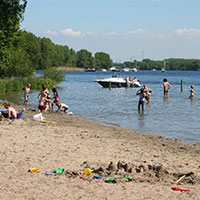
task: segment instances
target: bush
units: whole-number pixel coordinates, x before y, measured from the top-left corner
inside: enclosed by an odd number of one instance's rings
[[[37,90],[41,89],[43,84],[47,86],[47,88],[50,88],[48,89],[55,87],[56,87],[56,83],[55,81],[48,78],[38,77],[34,77],[36,78],[29,79],[29,81],[27,81],[27,84],[25,86],[29,83],[31,83],[31,89],[33,90]]]
[[[56,82],[61,82],[65,80],[64,73],[62,71],[58,71],[54,68],[48,68],[44,70],[44,77],[46,78],[50,78],[50,79],[55,81]]]
[[[6,91],[6,87],[7,81],[3,79],[0,79],[0,92],[5,92]]]
[[[49,88],[57,87],[56,86],[56,82],[48,78],[39,77],[36,77],[32,78],[24,78],[6,79],[0,79],[0,92],[16,91],[20,91],[25,87],[26,87],[29,82],[31,85],[31,89],[34,90],[40,90],[42,86],[42,84],[44,84]]]

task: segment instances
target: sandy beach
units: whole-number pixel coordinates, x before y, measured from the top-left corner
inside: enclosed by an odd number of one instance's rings
[[[55,124],[38,122],[33,120],[33,115],[37,114],[35,110],[26,109],[23,118],[14,120],[4,119],[0,122],[1,129],[0,134],[1,141],[0,150],[1,159],[0,166],[0,199],[5,200],[17,199],[22,200],[28,200],[73,199],[77,200],[81,199],[88,200],[101,199],[154,200],[178,199],[185,200],[200,200],[200,144],[187,144],[175,139],[169,139],[159,136],[132,130],[128,130],[115,126],[103,124],[76,116],[71,116],[64,113],[42,113],[46,120],[57,122]],[[52,172],[54,168],[65,168],[63,173],[50,176],[45,175],[46,172]],[[27,170],[34,167],[40,168],[40,173],[31,173]],[[83,172],[87,167],[94,170],[91,174],[87,176]],[[171,187],[178,187],[182,189],[190,189],[190,191],[174,191]],[[114,181],[110,182],[104,182],[109,177],[115,177]],[[94,179],[93,176],[103,176],[99,179]],[[23,107],[13,105],[18,110]],[[119,178],[119,177],[129,176],[131,178]],[[182,178],[178,183],[172,182]],[[2,102],[0,102],[0,109],[3,108]]]

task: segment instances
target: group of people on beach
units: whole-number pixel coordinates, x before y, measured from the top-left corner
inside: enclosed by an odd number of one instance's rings
[[[52,88],[53,96],[54,97],[51,97],[49,92],[46,86],[44,85],[42,85],[42,89],[38,95],[39,100],[39,104],[38,106],[39,112],[45,111],[50,110],[48,111],[53,111],[53,108],[54,104],[58,107],[57,111],[59,111],[63,110],[65,113],[68,109],[68,105],[65,104],[60,102],[60,99],[57,91],[56,88]]]
[[[60,99],[57,91],[56,88],[52,88],[53,96],[52,98],[47,87],[46,87],[43,83],[42,88],[38,95],[39,100],[38,111],[41,112],[49,110],[49,111],[53,111],[53,109],[54,103],[57,107],[57,112],[60,111],[62,111],[67,112],[68,110],[68,105],[65,104],[60,102]],[[10,103],[5,100],[5,102],[3,102],[4,107],[6,110],[7,111],[2,110],[1,112],[0,110],[0,119],[5,118],[15,119],[19,116],[20,112],[16,111],[10,104]],[[29,82],[25,88],[23,88],[24,92],[24,106],[27,106],[29,101],[29,94],[33,93],[32,92],[31,89],[31,85]],[[68,113],[72,114],[72,112],[70,112]]]
[[[68,105],[65,104],[60,102],[60,99],[57,91],[56,88],[52,88],[53,96],[52,98],[50,94],[50,93],[47,87],[43,83],[42,88],[38,95],[39,103],[38,107],[39,111],[39,112],[48,111],[46,110],[53,111],[54,104],[58,107],[57,111],[62,111],[62,109],[65,113],[68,109]],[[27,98],[30,93],[31,93],[30,88],[30,84],[28,84],[26,90],[25,88],[24,101],[24,105],[27,105],[28,101]]]

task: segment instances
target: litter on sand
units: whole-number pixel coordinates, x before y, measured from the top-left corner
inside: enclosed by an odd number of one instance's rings
[[[117,179],[130,179],[130,176],[125,176],[121,177],[113,178],[115,177],[109,177],[105,179],[105,182],[112,182]]]
[[[88,168],[87,168],[82,172],[86,175],[90,175],[93,171],[92,169]]]
[[[32,173],[36,172],[34,173],[39,173],[40,172],[40,168],[31,168],[27,171]]]
[[[178,180],[174,181],[171,182],[176,184],[180,182],[186,175],[181,176]]]
[[[64,168],[57,168],[53,169],[53,172],[57,174],[59,173],[63,173],[64,172]]]
[[[44,119],[42,115],[42,113],[41,113],[34,115],[33,118],[35,121],[43,121]]]
[[[56,122],[55,121],[51,121],[43,120],[40,122],[45,123],[49,123],[56,124]]]
[[[172,187],[172,190],[177,191],[179,191],[184,192],[182,191],[186,192],[190,192],[192,190],[188,189],[183,189],[179,187]]]

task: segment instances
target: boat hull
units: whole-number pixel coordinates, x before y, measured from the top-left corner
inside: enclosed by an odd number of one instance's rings
[[[110,81],[110,82],[108,81],[99,80],[95,81],[95,82],[99,83],[102,87],[107,88],[120,88],[127,87],[125,88],[129,87],[134,88],[138,88],[142,86],[138,83],[137,84],[135,83],[128,82],[130,83],[124,82],[114,82]]]
[[[98,82],[102,87],[106,88],[113,87],[111,88],[116,88],[127,87],[127,84],[126,83],[112,82],[99,81],[95,81]]]

